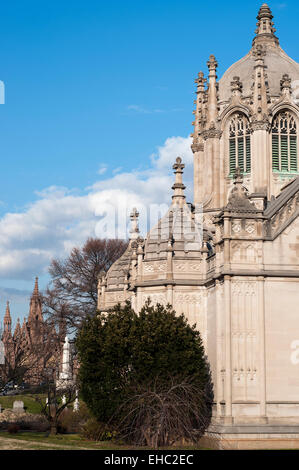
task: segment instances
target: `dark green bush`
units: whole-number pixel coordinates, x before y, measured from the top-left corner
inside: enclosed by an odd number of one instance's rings
[[[117,437],[117,432],[105,423],[101,423],[95,418],[90,418],[82,427],[81,436],[87,440],[98,441],[107,441],[112,440]]]

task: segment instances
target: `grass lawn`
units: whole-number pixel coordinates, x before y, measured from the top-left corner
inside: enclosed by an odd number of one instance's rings
[[[14,395],[10,396],[0,396],[0,404],[3,410],[4,409],[13,408],[13,402],[17,400],[20,400],[24,402],[24,406],[26,410],[28,413],[39,414],[40,412],[40,404],[33,398],[28,395]],[[46,399],[46,395],[39,395],[43,398],[44,402]]]
[[[103,442],[93,442],[84,439],[77,434],[62,435],[50,436],[46,437],[45,433],[29,432],[20,432],[16,434],[10,434],[6,432],[0,432],[0,439],[6,438],[7,439],[12,439],[18,441],[25,441],[29,444],[30,442],[35,443],[37,449],[49,449],[52,444],[54,450],[56,445],[68,449],[73,450],[81,448],[85,448],[87,450],[137,450],[136,447],[126,445],[122,445],[111,441]],[[187,446],[185,447],[180,447],[179,450],[196,450],[201,448],[199,447],[195,447]],[[139,450],[154,450],[146,447],[140,447]],[[172,447],[166,450],[176,450]],[[43,447],[43,444],[48,445]]]

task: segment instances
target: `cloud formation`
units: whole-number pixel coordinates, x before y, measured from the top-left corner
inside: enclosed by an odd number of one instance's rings
[[[184,181],[188,188],[187,197],[191,200],[192,176],[192,166],[193,156],[190,148],[191,138],[171,137],[149,157],[149,169],[142,171],[136,170],[125,172],[118,168],[112,177],[104,179],[100,171],[95,176],[95,183],[81,194],[67,188],[52,186],[37,193],[38,200],[26,207],[23,212],[13,213],[6,213],[0,220],[0,278],[30,280],[36,275],[41,275],[46,273],[50,262],[53,257],[65,257],[72,247],[80,245],[90,236],[107,237],[121,236],[125,238],[129,212],[135,206],[141,209],[148,208],[153,204],[169,206],[171,199],[171,187],[173,183],[172,165],[178,155],[182,156],[186,165],[186,169]],[[141,226],[144,232],[147,226],[144,214],[141,214]]]

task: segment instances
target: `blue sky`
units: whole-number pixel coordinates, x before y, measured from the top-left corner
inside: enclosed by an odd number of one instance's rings
[[[27,314],[27,293],[33,285],[35,275],[40,275],[42,288],[47,283],[47,267],[52,256],[64,256],[74,244],[80,244],[89,235],[95,236],[96,218],[110,198],[135,203],[168,202],[171,192],[170,163],[180,150],[188,165],[186,177],[191,198],[192,155],[188,149],[195,87],[194,78],[200,70],[207,72],[206,63],[210,54],[214,53],[219,63],[219,78],[230,65],[248,52],[254,34],[257,12],[262,2],[175,0],[56,1],[46,2],[25,0],[2,3],[0,19],[0,78],[6,86],[6,104],[0,106],[0,144],[1,166],[0,208],[0,319],[7,298],[11,298],[13,318]],[[284,2],[270,2],[281,45],[292,58],[299,61],[297,33],[298,29],[299,3],[293,0]]]

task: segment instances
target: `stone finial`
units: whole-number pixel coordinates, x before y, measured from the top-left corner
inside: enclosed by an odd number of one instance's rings
[[[217,76],[216,72],[218,65],[214,55],[211,55],[207,63],[209,70],[209,84],[207,92],[207,129],[209,129],[212,122],[216,122],[219,116],[218,113],[219,109],[218,104],[218,91]]]
[[[195,82],[198,86],[198,92],[203,91],[204,91],[204,87],[207,80],[207,79],[204,78],[204,74],[202,71],[198,73],[198,77],[195,80]]]
[[[242,94],[243,86],[242,82],[240,81],[240,77],[236,76],[234,78],[233,76],[233,81],[231,83],[231,90],[232,92],[235,96],[240,95]]]
[[[274,28],[273,17],[271,10],[268,5],[264,3],[259,10],[257,18],[258,22],[257,23],[256,36],[254,39],[253,44],[262,43],[266,43],[274,45],[279,45],[279,40],[275,35],[276,29]]]
[[[238,166],[235,171],[234,178],[234,186],[229,196],[228,203],[225,209],[229,211],[246,212],[256,212],[257,210],[256,206],[251,202],[248,195],[248,191],[246,189],[243,185],[243,174],[240,168]]]
[[[266,51],[265,47],[261,44],[255,44],[257,45],[253,48],[252,53],[255,58],[255,62],[256,61],[262,60],[263,62],[265,55],[266,57]]]
[[[210,55],[209,61],[207,63],[210,73],[212,72],[216,72],[218,65],[218,63],[214,55]]]
[[[130,240],[136,240],[139,236],[140,231],[139,230],[139,220],[138,222],[139,214],[137,208],[133,208],[133,209],[130,215],[131,223],[130,236]]]
[[[182,162],[182,161],[181,157],[177,157],[176,162],[173,166],[174,174],[175,172],[175,184],[171,187],[174,191],[173,200],[176,201],[184,200],[185,198],[184,191],[186,188],[182,180],[183,171],[185,167],[185,166]]]
[[[237,167],[235,171],[234,178],[234,184],[243,184],[243,174],[240,168],[241,167]]]
[[[288,96],[291,92],[292,86],[292,80],[288,74],[284,74],[280,82],[280,87],[283,94],[287,94]]]
[[[199,143],[200,139],[199,137],[202,130],[203,118],[203,113],[205,90],[205,84],[208,80],[204,78],[204,72],[199,72],[198,76],[195,82],[197,85],[197,89],[196,93],[198,98],[195,100],[196,108],[193,112],[195,116],[195,120],[192,124],[194,127],[194,132],[192,135],[193,139],[193,143],[192,150],[196,151],[196,149]]]

